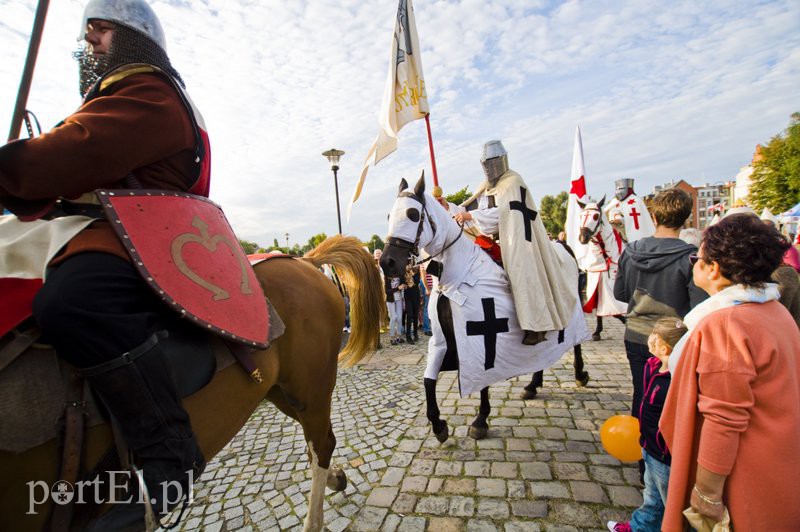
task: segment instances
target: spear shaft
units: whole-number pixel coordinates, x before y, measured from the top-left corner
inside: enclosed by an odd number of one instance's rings
[[[29,93],[36,61],[43,31],[46,16],[49,5],[49,0],[39,0],[35,17],[22,77],[12,118],[8,141],[16,140],[19,136]]]

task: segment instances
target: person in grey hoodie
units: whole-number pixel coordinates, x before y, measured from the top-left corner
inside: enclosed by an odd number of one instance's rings
[[[696,305],[709,296],[704,291],[694,285],[689,255],[697,253],[697,247],[678,238],[681,228],[692,211],[692,198],[679,188],[670,188],[662,191],[654,197],[649,208],[657,229],[653,236],[640,239],[627,245],[619,261],[619,268],[614,288],[614,296],[621,301],[628,301],[627,321],[625,335],[625,347],[630,366],[634,393],[631,408],[631,415],[637,418],[642,397],[644,367],[650,355],[647,344],[647,340],[657,320],[662,317],[682,318]]]

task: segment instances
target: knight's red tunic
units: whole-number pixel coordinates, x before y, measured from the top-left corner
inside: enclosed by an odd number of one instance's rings
[[[22,217],[40,215],[57,197],[74,198],[98,188],[126,188],[126,177],[133,175],[142,188],[187,191],[204,196],[208,195],[210,157],[207,136],[189,100],[165,74],[141,66],[133,73],[115,74],[119,79],[107,84],[86,100],[80,108],[52,130],[36,138],[12,142],[0,148],[0,204]],[[107,224],[95,224],[71,241],[67,255],[83,249],[101,250],[127,257]]]

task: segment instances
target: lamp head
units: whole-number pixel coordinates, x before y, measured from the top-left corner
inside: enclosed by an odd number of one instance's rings
[[[335,171],[339,169],[339,158],[346,153],[342,150],[338,150],[333,148],[321,154],[327,158],[331,165],[331,169]]]

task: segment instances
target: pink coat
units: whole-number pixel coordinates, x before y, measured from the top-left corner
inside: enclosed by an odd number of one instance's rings
[[[668,494],[662,529],[666,531],[682,531],[686,524],[681,512],[688,506],[698,464],[715,473],[728,476],[724,490],[723,500],[730,512],[733,529],[738,532],[768,530],[781,531],[800,530],[800,505],[797,499],[800,472],[800,332],[786,309],[777,300],[762,304],[748,303],[719,310],[705,317],[691,333],[675,372],[659,425],[672,454]]]
[[[791,246],[786,252],[783,259],[784,263],[793,267],[796,271],[800,272],[800,252],[795,246]]]

